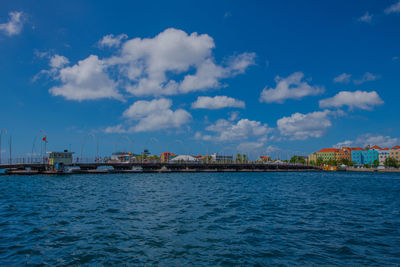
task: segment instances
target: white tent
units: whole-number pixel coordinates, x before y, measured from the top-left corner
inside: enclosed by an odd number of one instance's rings
[[[188,155],[180,155],[170,160],[170,162],[197,162],[200,161],[196,158],[192,156]]]

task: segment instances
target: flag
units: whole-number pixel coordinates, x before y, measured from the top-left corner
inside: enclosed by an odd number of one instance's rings
[[[46,136],[41,139],[45,142],[47,142],[47,136]]]

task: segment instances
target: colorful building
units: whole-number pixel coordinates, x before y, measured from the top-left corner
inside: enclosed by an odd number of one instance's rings
[[[390,157],[396,160],[397,160],[398,163],[400,163],[400,146],[396,145],[398,146],[393,147],[390,151]]]
[[[325,162],[332,160],[336,160],[336,155],[339,150],[340,149],[332,148],[326,148],[319,150],[317,153],[317,158],[320,158]]]
[[[175,157],[176,157],[176,154],[172,153],[171,153],[167,151],[168,152],[163,152],[160,157],[161,161],[161,162],[166,163],[164,162],[168,162]]]
[[[388,157],[389,159],[390,155],[390,150],[388,148],[384,148],[384,149],[378,151],[379,153],[379,163],[380,165],[384,165]]]
[[[351,149],[348,147],[344,147],[340,149],[339,149],[336,154],[336,161],[340,162],[340,161],[344,159],[350,161],[351,161]]]
[[[315,152],[311,153],[308,157],[308,163],[311,164],[316,164],[317,160],[317,152]]]
[[[362,151],[363,157],[363,164],[373,165],[375,161],[375,160],[379,160],[379,153],[377,149],[370,149]]]
[[[259,161],[266,162],[270,162],[271,161],[271,157],[269,156],[259,156]]]
[[[364,149],[360,147],[355,147],[357,148],[351,148],[351,158],[352,162],[356,165],[363,165],[364,163],[363,157],[363,153]]]

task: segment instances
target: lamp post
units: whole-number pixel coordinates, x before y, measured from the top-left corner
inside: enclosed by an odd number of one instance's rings
[[[3,128],[0,132],[0,164],[2,163],[1,159],[2,160],[1,156],[2,158],[2,135],[3,133],[7,134],[7,131],[4,129]]]

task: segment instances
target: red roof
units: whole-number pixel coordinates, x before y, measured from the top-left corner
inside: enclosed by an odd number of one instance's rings
[[[398,145],[397,145],[392,148],[393,149],[400,149],[400,146]]]
[[[389,150],[389,148],[383,148],[385,149],[381,149],[384,150]]]
[[[340,149],[332,148],[325,148],[318,151],[319,152],[321,153],[322,152],[338,152],[339,150]]]
[[[382,148],[376,145],[370,148],[373,149],[377,149],[382,150]]]
[[[355,147],[357,148],[351,148],[352,151],[364,151],[364,149],[360,147]]]

